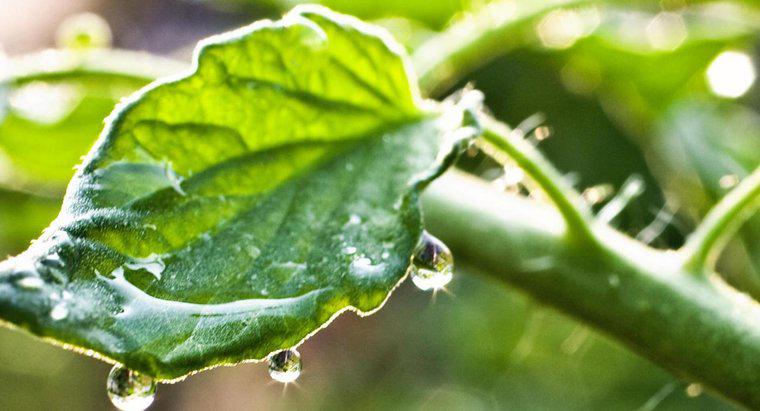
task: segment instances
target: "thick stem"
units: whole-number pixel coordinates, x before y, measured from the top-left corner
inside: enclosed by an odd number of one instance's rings
[[[735,231],[750,217],[760,205],[760,166],[736,187],[722,198],[709,212],[695,231],[689,238],[681,251],[685,256],[684,266],[687,271],[698,274],[709,272],[728,238]]]
[[[623,342],[636,351],[685,379],[699,382],[725,396],[754,409],[760,407],[760,304],[724,285],[717,276],[697,277],[683,273],[678,255],[651,249],[602,225],[592,228],[603,246],[590,248],[578,243],[563,241],[563,217],[553,209],[529,200],[497,192],[479,180],[451,171],[432,185],[422,198],[427,228],[451,247],[459,258],[474,264],[497,280],[519,287],[539,300],[587,322]]]
[[[591,213],[587,206],[576,192],[566,184],[562,175],[531,145],[522,139],[512,138],[504,126],[489,117],[483,116],[483,138],[512,159],[537,183],[555,205],[564,219],[567,226],[569,238],[590,243],[595,242],[595,238],[590,229]]]

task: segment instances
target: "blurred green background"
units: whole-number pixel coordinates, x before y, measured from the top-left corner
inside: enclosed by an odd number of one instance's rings
[[[472,0],[325,0],[322,4],[377,22],[392,31],[408,48],[418,66],[430,62],[437,33],[447,31],[460,41],[473,33],[500,26],[501,33],[456,70],[436,72],[430,92],[440,98],[470,83],[485,93],[487,106],[499,117],[528,135],[590,201],[616,189],[633,174],[642,177],[647,189],[613,223],[622,230],[658,247],[678,247],[706,209],[760,162],[760,97],[755,79],[760,41],[760,9],[751,2],[506,0],[489,2]],[[713,410],[734,408],[691,382],[679,380],[602,335],[499,284],[488,281],[461,261],[449,293],[432,296],[404,283],[381,312],[364,319],[347,313],[300,347],[305,370],[296,387],[271,383],[263,365],[248,364],[204,372],[177,384],[161,386],[153,410],[321,409],[538,410]],[[56,215],[66,183],[102,127],[102,121],[120,98],[155,78],[188,66],[193,46],[201,38],[266,17],[274,18],[298,2],[285,0],[5,0],[0,3],[0,145],[0,254],[13,255],[26,247]],[[81,410],[110,408],[104,389],[109,365],[46,344],[20,332],[4,329],[0,331],[0,410]],[[754,217],[720,259],[720,270],[734,286],[758,298],[760,287],[760,218]],[[470,151],[459,166],[503,185],[504,171],[480,152]],[[87,49],[88,41],[96,46],[111,44],[114,50]],[[80,36],[82,28],[93,37]]]

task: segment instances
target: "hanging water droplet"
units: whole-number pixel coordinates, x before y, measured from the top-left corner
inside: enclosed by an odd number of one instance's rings
[[[64,301],[60,301],[52,308],[49,314],[52,320],[57,321],[65,319],[69,315],[69,311],[68,304]]]
[[[107,393],[111,401],[116,408],[126,411],[139,411],[147,409],[154,400],[156,391],[156,383],[152,378],[128,369],[120,365],[116,365],[112,369],[109,374],[107,382]]]
[[[269,356],[268,360],[269,364],[268,370],[271,378],[282,383],[288,383],[293,382],[300,376],[301,370],[301,362],[300,355],[295,349],[279,351]]]
[[[453,256],[447,246],[437,238],[424,231],[420,240],[412,255],[410,268],[412,281],[420,290],[436,290],[441,289],[447,285],[452,279],[453,275]]]

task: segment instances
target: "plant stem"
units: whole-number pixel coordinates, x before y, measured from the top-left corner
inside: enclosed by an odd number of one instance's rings
[[[591,2],[588,0],[553,0],[538,2],[522,2],[518,5],[511,1],[498,1],[485,6],[474,14],[466,16],[443,32],[432,37],[417,48],[412,56],[421,87],[429,96],[435,96],[449,88],[463,76],[522,43],[523,30],[533,24],[534,19],[559,6],[568,6]]]
[[[709,271],[730,235],[738,229],[754,212],[760,205],[760,166],[754,172],[742,180],[740,184],[723,197],[708,213],[701,223],[688,239],[681,251],[685,257],[684,268],[689,272],[701,274]]]
[[[649,248],[609,228],[594,226],[602,247],[589,248],[581,244],[563,241],[562,218],[554,209],[533,201],[499,192],[480,180],[450,171],[429,187],[422,198],[427,228],[451,247],[459,259],[473,265],[497,280],[520,288],[538,300],[583,320],[614,337],[636,351],[688,381],[696,381],[754,410],[760,406],[760,304],[725,285],[717,276],[697,277],[683,273],[678,255]]]
[[[521,288],[535,298],[589,323],[684,379],[699,381],[726,397],[753,409],[760,409],[760,308],[757,302],[727,286],[718,276],[700,277],[690,275],[689,271],[705,272],[705,264],[719,248],[719,243],[753,207],[760,190],[758,170],[716,206],[679,253],[656,251],[601,224],[590,225],[590,211],[571,188],[564,186],[562,177],[526,142],[510,140],[507,132],[493,122],[484,124],[484,139],[510,156],[547,193],[559,212],[532,201],[492,190],[481,181],[453,171],[443,176],[427,189],[423,197],[426,228],[442,239],[463,259],[499,281]],[[540,16],[558,5],[575,5],[589,2],[581,0],[558,1],[547,4],[538,4],[514,12],[510,19],[495,21],[494,16],[503,15],[491,9],[509,4],[497,2],[466,18],[421,45],[412,56],[423,92],[431,96],[437,96],[474,69],[520,45],[520,33]],[[564,241],[568,232],[573,237],[593,240],[589,242]],[[687,255],[687,265],[683,266],[683,255]]]
[[[511,138],[507,128],[497,121],[484,115],[480,118],[483,126],[483,139],[493,145],[511,158],[538,184],[556,206],[563,217],[568,228],[567,233],[574,239],[580,239],[590,242],[595,242],[595,237],[590,228],[591,212],[578,194],[566,184],[564,178],[533,146],[522,139]]]

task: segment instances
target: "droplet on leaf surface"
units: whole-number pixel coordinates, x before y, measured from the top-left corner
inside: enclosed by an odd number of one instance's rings
[[[20,278],[15,281],[17,286],[27,290],[38,290],[44,285],[44,281],[40,277],[34,276],[28,275],[30,276],[25,276]]]
[[[453,255],[446,245],[441,241],[427,232],[424,231],[418,244],[413,253],[411,260],[410,272],[413,283],[421,290],[436,290],[444,288],[452,279],[453,275]]]
[[[64,300],[56,304],[51,310],[49,316],[55,321],[64,320],[69,314],[69,309],[67,304]]]
[[[295,350],[282,350],[270,355],[268,359],[269,365],[269,373],[272,379],[282,383],[288,383],[293,382],[300,376],[301,370],[301,363],[300,354]]]
[[[139,411],[147,409],[152,403],[155,397],[156,389],[156,383],[152,378],[128,369],[120,365],[116,365],[112,369],[109,374],[107,382],[107,392],[111,401],[116,408],[126,411]]]

